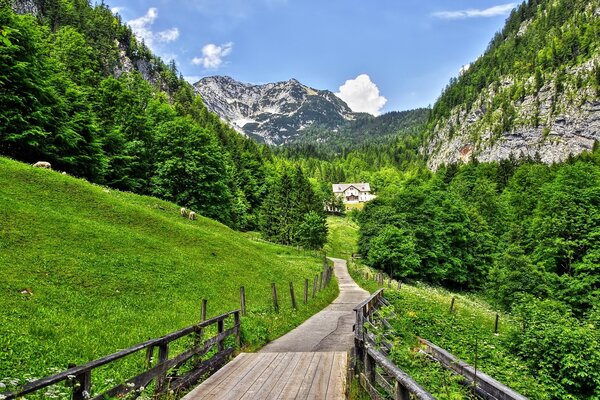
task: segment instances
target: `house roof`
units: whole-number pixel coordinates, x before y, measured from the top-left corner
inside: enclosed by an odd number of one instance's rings
[[[347,190],[348,188],[353,187],[362,192],[370,192],[370,184],[368,183],[341,183],[337,184],[333,184],[332,187],[334,193],[341,193]]]

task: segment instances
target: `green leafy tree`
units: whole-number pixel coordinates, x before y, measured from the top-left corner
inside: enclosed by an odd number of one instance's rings
[[[203,215],[226,223],[230,222],[232,196],[227,179],[226,166],[222,150],[217,144],[215,139],[206,130],[199,127],[188,118],[178,117],[172,121],[165,122],[157,127],[156,173],[152,178],[152,190],[154,194],[190,208]]]
[[[389,276],[408,277],[413,277],[417,275],[418,267],[421,261],[416,252],[415,240],[411,233],[403,229],[398,228],[394,226],[385,226],[380,232],[371,242],[368,254],[367,261],[372,266],[388,272]]]
[[[327,241],[328,228],[326,220],[324,216],[314,211],[311,211],[304,215],[302,223],[299,226],[298,233],[299,243],[306,248],[313,249],[321,249]]]

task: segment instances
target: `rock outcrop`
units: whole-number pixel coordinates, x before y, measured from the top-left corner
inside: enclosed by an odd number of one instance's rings
[[[513,87],[517,83],[510,77],[504,77],[499,84],[491,85],[482,91],[477,100],[469,110],[462,106],[454,109],[450,117],[436,125],[427,144],[422,150],[428,158],[428,166],[434,170],[443,164],[466,162],[472,158],[485,162],[506,159],[512,156],[516,158],[529,157],[539,159],[546,163],[561,162],[569,157],[592,149],[596,140],[600,140],[600,95],[597,88],[589,83],[594,81],[595,68],[600,65],[600,55],[579,66],[567,69],[563,76],[564,83],[557,86],[557,74],[547,77],[544,85],[536,90],[534,76],[520,83],[527,94],[512,102],[511,107],[514,117],[513,127],[508,131],[502,131],[500,126],[503,110],[493,108],[493,100],[497,94],[514,92]]]

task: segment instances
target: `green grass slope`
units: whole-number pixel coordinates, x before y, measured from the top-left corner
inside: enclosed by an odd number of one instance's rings
[[[293,281],[299,300],[304,279],[311,279],[322,269],[322,260],[301,254],[287,247],[253,241],[221,224],[202,217],[193,222],[180,217],[178,205],[152,198],[111,190],[53,171],[37,169],[5,158],[0,159],[0,383],[29,376],[41,377],[70,363],[82,363],[195,323],[199,320],[201,298],[208,299],[208,317],[239,307],[239,286],[245,285],[250,316],[242,319],[243,333],[247,348],[255,348],[284,333],[330,302],[337,295],[337,285],[331,285],[307,306],[300,304],[297,312],[289,306],[289,282]],[[270,283],[278,283],[283,306],[279,314],[272,313]]]

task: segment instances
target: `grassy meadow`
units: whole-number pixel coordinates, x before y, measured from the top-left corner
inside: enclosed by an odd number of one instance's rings
[[[54,171],[38,169],[4,158],[0,158],[0,391],[28,379],[38,378],[63,369],[70,363],[81,364],[149,339],[163,335],[199,321],[201,299],[208,299],[208,317],[239,308],[239,287],[244,285],[246,289],[248,316],[242,319],[242,334],[245,350],[253,350],[282,335],[325,306],[336,297],[338,290],[335,281],[306,306],[302,304],[301,292],[304,279],[312,280],[322,269],[322,259],[287,247],[253,240],[215,221],[200,217],[195,222],[182,218],[177,205],[156,199],[107,189]],[[272,311],[271,282],[277,283],[281,308],[279,314]],[[289,281],[294,283],[299,306],[297,312],[290,308]],[[118,373],[113,371],[105,374],[114,378]]]

